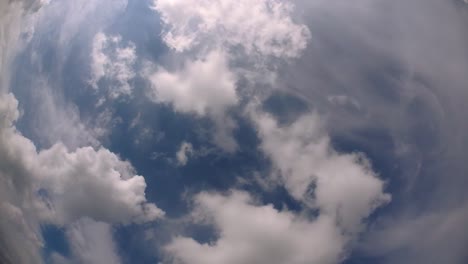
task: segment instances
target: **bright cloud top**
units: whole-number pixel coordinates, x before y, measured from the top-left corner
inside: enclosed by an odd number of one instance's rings
[[[178,51],[190,50],[198,45],[226,45],[234,47],[239,46],[243,47],[247,53],[257,53],[279,57],[296,57],[306,46],[309,33],[305,26],[296,24],[292,21],[291,16],[293,5],[288,1],[266,0],[257,0],[253,1],[247,0],[236,1],[230,0],[219,0],[213,1],[203,0],[177,1],[167,0],[157,0],[154,7],[161,14],[163,22],[169,27],[163,38],[168,45]]]

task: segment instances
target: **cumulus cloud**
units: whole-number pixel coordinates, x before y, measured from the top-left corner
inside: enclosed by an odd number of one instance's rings
[[[194,218],[204,222],[212,223],[215,227],[218,236],[216,240],[206,244],[202,244],[190,238],[182,237],[176,237],[165,249],[173,258],[174,263],[209,264],[213,263],[240,264],[256,263],[261,264],[272,264],[289,263],[293,264],[330,263],[338,263],[342,258],[344,244],[348,240],[347,235],[337,229],[335,219],[325,215],[321,215],[314,219],[309,219],[303,215],[285,211],[278,211],[271,205],[259,205],[245,192],[234,191],[227,196],[217,194],[201,193],[195,197],[195,206]]]
[[[104,148],[95,149],[91,147],[76,147],[71,151],[61,143],[51,143],[52,147],[38,150],[33,142],[24,136],[16,129],[15,124],[20,116],[18,102],[12,94],[8,93],[11,63],[21,43],[20,38],[23,28],[28,26],[24,21],[31,10],[34,11],[43,3],[38,1],[0,1],[0,86],[0,213],[3,217],[0,221],[0,263],[42,263],[42,237],[40,233],[40,224],[55,224],[66,227],[69,231],[69,238],[77,252],[88,252],[76,255],[82,262],[93,263],[118,263],[118,258],[112,248],[106,249],[106,245],[112,245],[112,238],[109,225],[149,222],[161,217],[165,214],[153,204],[146,201],[145,192],[146,184],[143,177],[135,174],[133,167],[127,162],[121,160],[118,156]],[[131,60],[132,51],[125,48],[119,51],[118,59]],[[88,242],[98,240],[99,247],[83,248]],[[45,102],[56,114],[56,104]],[[105,221],[107,224],[92,224],[91,221]],[[92,219],[85,223],[83,218]],[[37,14],[40,21],[43,14]],[[71,132],[76,131],[67,127]]]
[[[154,220],[163,216],[163,212],[153,204],[147,202],[145,196],[146,183],[142,176],[135,175],[132,166],[106,149],[95,150],[91,147],[83,147],[71,152],[61,143],[57,143],[49,149],[38,151],[32,142],[17,131],[14,124],[19,115],[17,108],[19,102],[10,94],[1,96],[0,113],[0,131],[1,161],[0,172],[2,183],[2,212],[13,220],[7,217],[0,227],[3,239],[9,238],[14,241],[2,241],[3,244],[22,246],[10,249],[15,260],[19,256],[34,256],[37,263],[41,263],[38,252],[40,244],[36,243],[28,249],[23,249],[22,245],[27,245],[32,242],[31,237],[38,237],[38,224],[42,222],[63,225],[72,223],[84,217],[99,221],[127,224],[132,222],[140,223]],[[29,238],[27,242],[23,243],[15,240]]]
[[[390,196],[383,193],[384,183],[372,170],[368,161],[363,155],[354,153],[348,154],[336,152],[330,145],[330,139],[324,132],[318,116],[313,114],[304,115],[289,126],[279,126],[274,118],[265,114],[261,114],[254,117],[261,139],[261,149],[272,161],[275,168],[279,170],[281,180],[292,195],[298,200],[310,202],[312,206],[320,208],[321,213],[328,214],[337,219],[344,229],[349,232],[354,232],[359,230],[361,222],[377,207],[390,200]]]
[[[309,34],[308,29],[303,25],[296,24],[291,18],[293,6],[289,1],[263,0],[250,1],[246,0],[239,1],[227,0],[199,0],[183,1],[157,0],[153,7],[161,14],[162,20],[167,27],[163,37],[168,46],[178,51],[190,50],[199,45],[217,46],[218,45],[234,47],[239,46],[244,48],[246,52],[252,54],[259,53],[264,56],[289,57],[295,57],[306,47]]]
[[[169,72],[161,67],[153,74],[149,78],[152,84],[151,99],[157,102],[173,104],[174,110],[185,113],[195,113],[198,117],[208,116],[215,122],[215,131],[214,142],[223,149],[229,152],[236,151],[237,145],[232,136],[233,131],[236,126],[233,121],[227,114],[228,109],[237,104],[238,100],[236,92],[236,76],[229,69],[227,63],[227,55],[221,51],[217,50],[208,54],[206,58],[191,61],[187,61],[183,68],[176,72]]]
[[[229,152],[236,150],[237,145],[232,135],[236,125],[226,112],[229,108],[238,103],[237,80],[243,75],[247,75],[243,71],[233,68],[232,64],[238,63],[240,58],[249,60],[254,57],[261,61],[270,57],[286,59],[298,56],[306,46],[309,35],[307,28],[294,22],[291,17],[293,6],[290,2],[271,1],[267,0],[249,1],[235,1],[227,0],[217,1],[197,0],[188,2],[184,1],[154,1],[154,8],[160,15],[165,27],[163,38],[166,44],[173,49],[175,53],[182,56],[189,55],[182,68],[170,73],[160,67],[150,78],[157,95],[156,100],[164,102],[171,102],[177,111],[189,111],[210,117],[214,122],[215,131],[213,137],[215,143],[223,149]],[[238,47],[242,49],[241,53],[237,52]]]
[[[278,170],[280,177],[278,184],[283,184],[292,196],[304,205],[304,211],[297,213],[274,209],[272,205],[262,205],[255,202],[247,193],[235,191],[226,196],[218,194],[202,193],[195,197],[194,220],[214,225],[217,235],[215,240],[205,244],[188,237],[176,237],[165,249],[176,263],[236,263],[340,263],[347,255],[348,247],[365,228],[364,221],[376,208],[390,201],[390,196],[384,193],[384,182],[378,178],[363,155],[359,154],[342,154],[335,151],[330,145],[329,139],[324,133],[317,115],[312,114],[304,115],[289,126],[279,126],[274,118],[264,113],[255,113],[254,117],[261,141],[261,149],[272,161],[274,168]],[[317,215],[310,217],[306,210],[317,210]]]
[[[40,152],[37,157],[38,167],[37,173],[44,176],[40,178],[39,187],[46,191],[45,195],[53,209],[54,217],[57,221],[67,223],[86,216],[98,221],[122,223],[141,222],[151,221],[159,217],[163,216],[163,212],[154,205],[146,202],[145,193],[146,183],[142,176],[134,175],[133,169],[129,163],[121,161],[117,156],[106,149],[102,148],[96,151],[90,147],[84,147],[70,153],[63,145],[57,144],[51,148]]]
[[[122,45],[122,40],[121,36],[108,36],[101,32],[94,36],[92,51],[91,55],[92,59],[91,65],[92,73],[92,78],[90,82],[93,87],[97,89],[99,80],[104,80],[109,82],[107,90],[108,90],[108,95],[112,100],[122,95],[130,95],[132,92],[132,87],[129,82],[136,74],[133,68],[135,66],[136,58],[135,44]]]
[[[221,51],[212,51],[206,58],[193,61],[188,61],[180,71],[174,72],[169,72],[164,69],[157,70],[154,74],[149,77],[153,85],[154,93],[152,97],[155,101],[167,103],[172,103],[176,111],[185,112],[192,112],[201,116],[222,114],[227,108],[236,104],[238,100],[236,93],[236,78],[230,71],[227,64],[226,54]]]
[[[42,238],[40,234],[40,224],[45,223],[68,225],[84,217],[114,223],[147,222],[163,216],[163,212],[153,204],[147,202],[144,193],[146,185],[142,176],[135,175],[132,166],[104,148],[96,150],[90,147],[78,148],[74,151],[69,151],[62,143],[55,143],[50,149],[37,150],[33,142],[21,134],[15,127],[15,122],[19,117],[18,102],[13,95],[8,93],[9,72],[11,60],[17,51],[18,43],[22,28],[22,23],[29,10],[36,10],[41,3],[32,1],[0,1],[0,39],[2,47],[0,54],[1,67],[0,118],[0,197],[1,201],[0,210],[2,217],[0,224],[0,259],[2,263],[42,263]],[[102,208],[94,206],[98,200]]]

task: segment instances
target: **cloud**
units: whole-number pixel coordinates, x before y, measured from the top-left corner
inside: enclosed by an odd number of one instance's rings
[[[355,233],[360,230],[362,220],[366,218],[375,208],[390,201],[390,196],[383,193],[384,184],[371,169],[369,162],[362,154],[353,153],[347,154],[336,152],[330,145],[330,139],[324,132],[318,116],[313,114],[304,115],[289,126],[280,127],[274,118],[265,114],[261,114],[254,117],[261,140],[261,149],[271,160],[275,168],[279,171],[281,180],[294,198],[320,209],[321,214],[326,214],[336,219],[347,232]]]
[[[31,124],[31,128],[28,132],[36,137],[37,145],[50,147],[55,143],[59,141],[71,149],[88,145],[96,146],[100,146],[99,138],[106,135],[104,126],[111,122],[103,122],[97,123],[95,127],[90,126],[83,121],[78,107],[74,104],[66,101],[54,92],[52,86],[39,76],[31,85],[35,86],[33,90],[29,92],[32,98],[31,104],[27,106],[29,111],[25,116]]]
[[[190,156],[193,155],[193,148],[192,144],[187,142],[183,142],[180,147],[176,155],[177,162],[179,166],[185,166],[187,163]]]
[[[314,219],[309,219],[305,216],[286,211],[278,211],[271,205],[259,205],[245,192],[234,191],[226,196],[217,194],[201,193],[195,197],[195,205],[194,218],[205,222],[212,223],[217,231],[218,238],[210,243],[202,244],[190,238],[182,237],[176,237],[165,249],[171,256],[174,263],[207,264],[215,263],[238,264],[256,263],[261,264],[273,264],[288,263],[295,264],[328,263],[338,263],[341,259],[345,243],[348,239],[345,234],[336,228],[334,219],[322,214]]]
[[[7,198],[4,198],[5,194],[1,195],[2,202],[0,205],[0,210],[2,217],[0,220],[0,262],[5,264],[22,263],[42,263],[40,248],[43,244],[36,230],[30,224],[29,214],[25,213],[18,207],[8,202]],[[3,179],[1,179],[1,184],[5,183]],[[4,191],[4,186],[0,190]]]
[[[35,11],[43,3],[38,1],[0,1],[0,82],[0,213],[3,217],[0,221],[0,263],[42,263],[42,252],[43,243],[40,231],[41,224],[55,224],[68,227],[71,243],[82,249],[80,258],[86,262],[101,263],[117,263],[117,257],[111,257],[111,248],[106,248],[106,244],[111,244],[110,225],[148,222],[164,216],[164,212],[151,203],[147,202],[145,195],[146,184],[143,177],[135,174],[133,167],[105,148],[79,147],[75,145],[71,151],[66,146],[51,139],[51,147],[38,150],[33,142],[24,136],[16,129],[15,124],[20,115],[18,102],[12,94],[8,93],[10,76],[11,63],[22,44],[21,34],[26,27],[29,31],[30,23],[44,20],[43,13],[37,15],[31,21],[30,11]],[[61,116],[57,110],[57,103],[52,98],[45,108],[56,117]],[[88,248],[88,252],[84,253],[83,245],[94,240],[100,240],[99,247]],[[118,58],[125,60],[131,57],[132,52],[125,49],[119,50]],[[100,224],[81,223],[83,217],[107,222]],[[60,125],[72,123],[77,120],[64,118]],[[98,249],[100,254],[109,253],[101,258],[91,250]],[[66,126],[68,133],[81,131]],[[69,35],[61,40],[69,44]],[[48,10],[53,12],[57,5]],[[59,66],[64,61],[58,61]]]
[[[49,223],[63,225],[72,223],[84,217],[106,222],[127,224],[152,221],[163,216],[164,212],[152,204],[147,202],[145,196],[146,183],[142,176],[135,175],[132,167],[128,162],[122,161],[117,156],[106,149],[102,148],[95,150],[91,147],[83,147],[71,152],[61,143],[54,144],[51,148],[38,151],[32,142],[17,131],[14,124],[19,115],[17,108],[19,102],[10,94],[0,96],[0,153],[1,159],[0,173],[2,184],[2,214],[7,216],[0,226],[2,237],[1,245],[9,244],[9,247],[0,249],[3,256],[6,249],[10,250],[14,263],[28,257],[32,259],[37,263],[41,263],[39,252],[40,238],[36,239],[37,243],[31,242],[33,237],[40,237],[38,233],[39,223]],[[8,238],[14,241],[3,241]],[[26,238],[26,242],[19,242]]]
[[[296,24],[291,18],[293,6],[289,1],[261,0],[252,1],[246,0],[237,1],[229,0],[197,0],[183,1],[159,0],[154,2],[154,7],[161,15],[162,20],[167,27],[163,37],[168,46],[179,52],[192,49],[199,45],[211,47],[218,45],[232,47],[241,46],[248,54],[255,54],[259,53],[263,56],[290,57],[296,57],[306,47],[309,34],[308,29],[303,25]]]
[[[136,46],[132,43],[127,44],[129,45],[122,46],[122,38],[119,36],[108,36],[101,32],[95,35],[93,42],[92,55],[91,53],[92,61],[91,63],[92,73],[91,85],[97,89],[99,80],[105,80],[109,82],[107,89],[108,96],[113,99],[123,95],[131,95],[133,89],[129,82],[129,81],[137,75],[133,69],[135,65],[136,59]]]
[[[112,228],[109,224],[101,222],[96,222],[89,219],[83,219],[71,225],[66,231],[66,235],[70,244],[71,251],[74,258],[74,263],[83,263],[104,264],[113,263],[117,264],[121,263],[120,257],[116,250],[113,239]]]
[[[468,242],[468,230],[463,228],[468,218],[468,207],[464,205],[461,207],[457,207],[440,211],[435,210],[416,216],[409,214],[395,218],[382,218],[370,231],[365,237],[361,250],[371,256],[386,256],[384,263],[428,263],[432,262],[441,263],[465,263],[468,259],[468,255],[465,250]],[[424,240],[420,239],[424,236]]]
[[[50,148],[37,152],[33,142],[19,134],[12,125],[18,116],[17,102],[11,94],[2,99],[7,108],[2,110],[1,142],[3,157],[2,168],[4,177],[13,184],[16,190],[26,196],[33,195],[30,199],[34,199],[35,192],[40,192],[40,197],[50,211],[51,221],[61,224],[72,222],[82,217],[88,217],[100,221],[123,223],[150,221],[162,216],[163,212],[152,204],[147,203],[144,192],[146,185],[143,177],[134,174],[134,169],[129,163],[121,160],[118,156],[106,149],[102,148],[96,150],[91,147],[83,147],[71,152],[61,143],[57,143]]]
[[[228,68],[226,54],[221,51],[213,51],[204,59],[200,59],[193,61],[188,61],[180,71],[173,73],[169,72],[164,69],[159,69],[149,77],[153,85],[154,92],[152,99],[158,102],[168,103],[172,103],[176,111],[185,112],[192,112],[201,116],[222,114],[227,108],[236,104],[238,100],[236,94],[235,77]]]
[[[17,102],[3,95],[8,91],[8,87],[10,71],[9,67],[12,59],[17,49],[17,45],[21,32],[21,26],[23,23],[24,15],[30,12],[29,8],[34,4],[39,4],[39,2],[31,1],[12,1],[0,0],[0,135],[0,213],[2,216],[0,222],[0,262],[5,263],[41,263],[41,258],[39,248],[42,243],[36,232],[36,226],[29,217],[29,213],[21,210],[21,205],[31,206],[28,200],[23,198],[26,180],[22,168],[6,166],[16,164],[6,159],[3,145],[5,141],[11,143],[9,138],[4,138],[4,130],[9,128],[14,120],[18,117]],[[9,155],[15,160],[21,159],[21,152],[10,152]],[[25,141],[19,140],[19,145]]]
[[[293,6],[290,2],[271,1],[267,0],[247,1],[216,0],[171,1],[162,0],[154,2],[154,9],[159,13],[166,28],[163,34],[163,39],[167,46],[172,48],[175,62],[180,56],[184,62],[183,66],[175,71],[169,72],[163,68],[158,68],[155,73],[148,75],[157,94],[152,98],[159,102],[171,102],[176,111],[193,112],[201,116],[205,115],[211,118],[215,125],[213,139],[216,145],[229,152],[237,150],[237,144],[232,135],[236,125],[226,112],[231,107],[238,104],[237,83],[241,76],[252,74],[232,65],[237,64],[245,64],[245,60],[251,61],[255,72],[266,71],[262,62],[272,57],[284,59],[297,57],[306,46],[309,36],[309,32],[305,26],[295,23],[291,17]]]
[[[155,72],[148,77],[152,84],[151,97],[155,102],[166,103],[170,103],[176,111],[184,113],[194,113],[199,117],[207,116],[213,118],[215,125],[215,136],[214,140],[216,144],[225,150],[231,152],[237,148],[237,144],[232,137],[232,132],[235,127],[235,125],[231,118],[227,116],[228,109],[236,105],[238,101],[236,90],[236,76],[229,70],[228,66],[227,55],[219,49],[208,54],[205,58],[192,61],[187,61],[183,68],[176,72],[169,72],[161,67]]]
[[[466,177],[467,164],[464,159],[468,143],[466,136],[467,126],[464,122],[468,95],[466,73],[468,69],[467,51],[468,39],[466,28],[468,24],[466,5],[459,1],[418,0],[402,1],[362,1],[298,1],[296,6],[307,14],[308,24],[312,35],[311,44],[297,64],[279,77],[312,105],[327,116],[326,126],[337,144],[344,148],[363,149],[375,160],[383,177],[389,179],[394,203],[391,209],[379,213],[379,218],[387,224],[377,226],[387,231],[366,241],[369,247],[382,254],[374,254],[369,250],[364,253],[382,258],[389,263],[425,263],[429,262],[452,263],[466,263],[466,254],[457,246],[466,247],[466,228],[452,212],[464,207],[468,200],[466,193],[467,182]],[[324,100],[336,94],[352,97],[359,103],[362,111],[343,111],[337,108],[330,108]],[[422,231],[415,227],[415,222],[422,223],[436,214],[441,221],[431,221]],[[387,244],[381,240],[407,231],[408,239],[395,239]],[[438,238],[413,240],[408,237],[420,237],[425,233],[436,234]],[[371,246],[377,244],[383,246],[378,250]]]
[[[88,147],[80,148],[70,151],[61,143],[53,143],[51,148],[38,151],[32,141],[22,135],[15,127],[15,122],[20,117],[18,102],[13,95],[8,93],[11,61],[20,46],[20,38],[29,10],[36,10],[41,3],[33,1],[0,1],[0,43],[2,47],[0,54],[1,67],[0,110],[0,213],[2,217],[0,224],[0,259],[2,263],[42,263],[41,249],[43,245],[40,229],[41,223],[55,223],[61,225],[71,224],[76,220],[87,217],[114,223],[123,223],[151,221],[162,216],[163,212],[154,205],[147,202],[144,193],[146,185],[142,176],[134,175],[134,170],[128,162],[121,161],[116,155],[103,148],[98,150]],[[99,199],[104,208],[97,208],[92,197]]]
[[[27,0],[19,0],[13,1],[1,0],[0,3],[0,69],[1,72],[0,77],[0,91],[3,92],[7,91],[7,87],[9,82],[8,66],[13,58],[12,56],[18,49],[18,42],[23,32],[22,26],[25,24],[25,15],[33,13],[33,12],[40,7],[43,1]]]
[[[304,206],[301,212],[278,211],[271,205],[262,205],[254,201],[246,192],[232,191],[228,196],[203,192],[194,198],[195,207],[192,213],[193,218],[196,223],[212,224],[218,237],[208,243],[202,243],[188,237],[176,237],[165,248],[174,263],[305,263],[340,263],[349,253],[349,247],[365,229],[365,220],[378,207],[390,201],[390,195],[383,193],[384,183],[372,170],[369,163],[362,154],[342,154],[333,150],[317,115],[309,114],[302,116],[290,125],[279,126],[274,118],[264,113],[252,113],[252,118],[257,126],[263,152],[269,157],[280,176],[277,184],[284,185],[289,193]],[[275,181],[273,174],[267,181]],[[317,211],[311,217],[310,210]]]
[[[100,221],[115,223],[147,222],[163,216],[163,212],[154,205],[147,203],[145,196],[146,183],[142,176],[134,175],[133,169],[129,163],[121,161],[117,156],[106,149],[102,148],[96,151],[91,147],[78,148],[75,152],[69,152],[62,144],[56,144],[51,148],[40,152],[37,157],[37,173],[44,176],[39,179],[39,187],[45,191],[45,195],[53,210],[54,218],[60,223],[71,222],[85,216]]]
[[[84,218],[70,225],[69,224],[65,230],[65,234],[70,248],[70,256],[66,257],[58,253],[54,252],[48,257],[48,261],[53,264],[76,264],[85,263],[100,264],[115,263],[117,264],[122,263],[120,256],[117,251],[114,239],[113,238],[113,228],[110,224],[102,222],[97,222],[87,218]]]

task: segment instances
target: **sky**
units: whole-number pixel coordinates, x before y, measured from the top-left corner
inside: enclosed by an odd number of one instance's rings
[[[468,4],[460,0],[77,0],[0,0],[0,264],[124,264],[129,263],[180,264],[379,264],[468,263],[468,122],[465,115],[468,111]]]

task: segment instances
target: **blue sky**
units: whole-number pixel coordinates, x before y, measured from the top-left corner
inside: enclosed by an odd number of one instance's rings
[[[468,61],[468,8],[464,1],[418,0],[356,0],[352,1],[296,0],[101,0],[0,1],[0,214],[0,263],[100,264],[115,263],[212,264],[268,264],[467,263],[468,238],[468,197],[465,190],[468,185],[466,158],[467,139]]]

